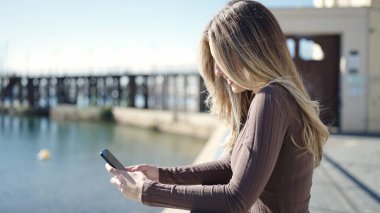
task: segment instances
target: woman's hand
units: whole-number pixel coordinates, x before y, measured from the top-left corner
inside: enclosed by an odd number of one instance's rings
[[[157,182],[159,182],[159,171],[158,167],[152,165],[142,164],[143,165],[138,165],[127,167],[126,166],[127,171],[132,172],[141,172],[150,180]]]
[[[141,201],[143,184],[144,182],[147,178],[143,173],[139,172],[129,172],[121,170],[118,170],[112,167],[108,164],[105,164],[107,171],[113,175],[115,176],[111,178],[110,182],[118,186],[120,191],[129,199],[131,199],[137,201]],[[126,173],[129,174],[135,180],[136,184],[133,184],[126,179],[122,175]]]

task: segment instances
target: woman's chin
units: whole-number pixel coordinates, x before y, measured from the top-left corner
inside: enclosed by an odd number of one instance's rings
[[[240,87],[236,87],[232,85],[231,86],[232,92],[236,93],[240,93],[244,91],[245,91],[245,89]]]

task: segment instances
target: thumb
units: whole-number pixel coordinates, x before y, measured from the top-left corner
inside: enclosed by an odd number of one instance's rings
[[[133,172],[135,167],[139,166],[137,165],[132,165],[134,166],[129,166],[124,168],[129,172]]]
[[[138,165],[133,168],[132,169],[133,173],[135,171],[137,171],[143,172],[149,169],[149,166],[144,164],[142,165]]]

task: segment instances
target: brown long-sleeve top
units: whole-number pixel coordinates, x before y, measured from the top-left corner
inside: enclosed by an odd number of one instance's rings
[[[313,169],[313,155],[295,146],[291,140],[291,135],[297,143],[301,144],[301,131],[302,127],[299,121],[300,117],[297,105],[289,93],[281,86],[273,84],[261,89],[255,96],[250,106],[246,122],[239,135],[231,154],[219,160],[197,165],[169,168],[159,168],[159,182],[145,181],[143,187],[142,202],[146,205],[195,210],[206,212],[231,212],[236,213],[257,212],[308,212]]]

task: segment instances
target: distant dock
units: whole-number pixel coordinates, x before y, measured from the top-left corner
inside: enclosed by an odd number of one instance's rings
[[[206,107],[204,103],[207,95],[203,80],[196,71],[185,73],[132,74],[130,73],[101,75],[77,76],[0,76],[0,109],[4,112],[30,111],[31,112],[48,112],[50,108],[64,104],[76,105],[80,108],[87,107],[114,107],[112,106],[166,111],[187,112],[202,112],[206,111]]]

